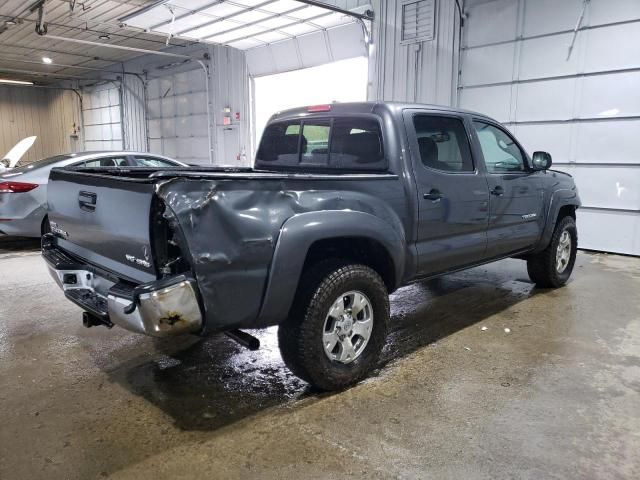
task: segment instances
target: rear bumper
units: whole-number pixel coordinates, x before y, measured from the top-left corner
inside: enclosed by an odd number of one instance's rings
[[[137,286],[121,282],[116,278],[91,266],[77,262],[54,245],[48,245],[45,237],[42,254],[52,277],[64,292],[68,299],[93,315],[106,325],[114,324],[134,332],[156,337],[164,337],[197,332],[202,329],[203,318],[198,299],[195,281],[184,275],[179,275]]]

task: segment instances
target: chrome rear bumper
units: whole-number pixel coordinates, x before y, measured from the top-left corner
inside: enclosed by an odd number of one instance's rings
[[[179,275],[134,287],[124,287],[114,279],[98,273],[95,269],[76,263],[55,247],[43,251],[43,257],[46,262],[51,276],[65,293],[67,298],[108,325],[112,323],[131,331],[157,337],[163,337],[197,332],[202,328],[203,318],[198,300],[195,281],[183,275]]]
[[[110,293],[107,297],[109,317],[113,323],[129,330],[153,336],[160,337],[197,332],[202,327],[202,317],[196,294],[193,280],[175,277],[175,283],[155,289],[152,285],[147,284],[150,292],[141,294],[134,300],[137,304],[137,308],[130,313],[126,313],[133,301]]]

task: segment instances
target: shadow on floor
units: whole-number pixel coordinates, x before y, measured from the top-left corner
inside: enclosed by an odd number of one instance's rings
[[[9,253],[36,251],[40,250],[40,238],[17,237],[9,236],[0,236],[0,254]]]
[[[167,339],[156,341],[152,348],[152,360],[145,354],[125,364],[120,364],[109,373],[112,379],[161,409],[171,417],[179,429],[213,431],[269,408],[304,398],[311,399],[323,398],[332,394],[315,391],[288,371],[282,362],[277,345],[277,329],[271,328],[251,332],[260,338],[262,346],[258,352],[250,352],[223,335],[202,339],[192,339],[177,347],[175,340]],[[502,311],[537,293],[524,273],[521,262],[511,260],[495,266],[483,267],[402,288],[391,296],[392,326],[379,369],[390,362]]]

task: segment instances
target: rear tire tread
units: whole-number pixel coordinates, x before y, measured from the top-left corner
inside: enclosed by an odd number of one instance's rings
[[[350,264],[345,260],[332,259],[319,262],[303,274],[291,311],[287,320],[281,324],[278,331],[279,345],[284,362],[295,375],[316,387],[323,390],[334,390],[344,388],[362,379],[376,365],[385,342],[389,319],[389,302],[386,287],[380,276],[368,266],[357,264]],[[354,283],[366,288],[374,310],[374,322],[372,335],[365,349],[353,363],[345,364],[329,360],[325,355],[322,344],[318,336],[319,325],[323,325],[328,309],[340,292],[351,288]]]

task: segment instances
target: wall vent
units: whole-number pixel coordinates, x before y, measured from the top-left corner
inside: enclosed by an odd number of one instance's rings
[[[407,44],[433,40],[434,36],[435,14],[435,0],[410,0],[401,3],[401,44]]]

